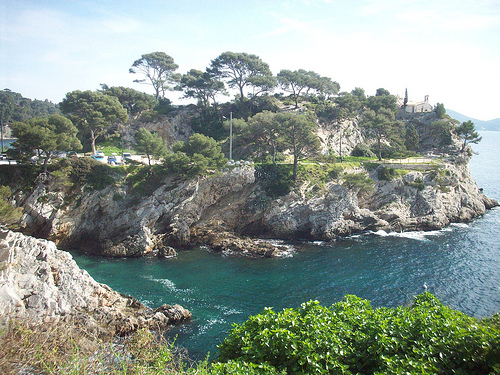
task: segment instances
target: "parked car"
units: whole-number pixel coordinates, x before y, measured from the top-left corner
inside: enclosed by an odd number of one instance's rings
[[[132,161],[132,157],[131,153],[125,152],[123,153],[122,154],[122,161],[123,163],[127,163],[131,161]]]
[[[91,158],[98,161],[104,161],[104,153],[100,152],[102,153],[97,152],[97,153],[92,155]]]
[[[78,158],[78,155],[76,151],[70,151],[67,153],[67,157],[70,158]]]
[[[54,158],[65,158],[67,157],[67,153],[63,151],[55,151],[51,152],[51,157]]]
[[[116,165],[117,163],[117,157],[113,155],[109,156],[108,156],[107,160],[108,164],[112,165]]]

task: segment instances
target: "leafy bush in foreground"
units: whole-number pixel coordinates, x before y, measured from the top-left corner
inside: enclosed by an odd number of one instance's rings
[[[385,308],[373,309],[368,301],[349,295],[342,301],[329,308],[320,306],[318,302],[304,303],[299,309],[286,309],[279,313],[267,308],[262,314],[251,317],[241,325],[236,325],[220,346],[219,361],[264,364],[289,374],[320,374],[324,373],[343,374],[452,374],[479,374],[500,373],[500,330],[490,321],[479,321],[443,305],[431,294],[425,293],[416,297],[411,307]]]

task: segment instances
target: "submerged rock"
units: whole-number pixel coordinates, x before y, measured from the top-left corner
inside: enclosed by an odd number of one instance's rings
[[[58,250],[53,242],[30,237],[0,228],[0,315],[3,320],[19,317],[33,321],[62,320],[74,319],[84,323],[88,328],[101,334],[118,335],[128,334],[140,328],[165,329],[167,325],[179,323],[178,315],[158,312],[146,307],[135,298],[118,293],[106,285],[98,283],[84,270],[80,269],[69,253]],[[183,321],[189,320],[191,313],[179,306],[175,309],[182,312]]]

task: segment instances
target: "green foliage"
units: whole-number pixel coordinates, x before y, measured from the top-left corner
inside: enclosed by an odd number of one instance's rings
[[[34,117],[46,117],[55,114],[60,114],[60,112],[56,105],[48,100],[33,100],[28,98],[24,98],[21,94],[6,89],[4,90],[0,90],[0,120],[4,125],[14,121],[25,122]]]
[[[317,153],[320,147],[320,141],[315,132],[316,128],[316,123],[306,116],[293,114],[294,113],[280,113],[276,115],[276,121],[278,122],[281,135],[281,141],[286,147],[290,149],[293,155],[293,179],[297,180],[297,167],[299,158]]]
[[[377,176],[379,180],[385,180],[390,181],[397,177],[399,175],[395,169],[389,167],[381,166],[377,171]]]
[[[351,155],[355,157],[374,158],[376,157],[376,153],[372,152],[369,146],[365,144],[361,143],[357,144],[353,150],[352,149]]]
[[[166,144],[159,134],[155,133],[151,133],[148,129],[142,128],[137,131],[135,139],[136,143],[136,148],[138,152],[145,153],[148,158],[148,163],[151,168],[151,158],[160,158],[164,156],[167,152]]]
[[[278,152],[280,149],[279,135],[280,137],[280,124],[277,120],[275,113],[268,111],[264,111],[257,114],[250,119],[249,120],[247,135],[244,137],[248,144],[251,144],[255,148],[254,155],[265,158],[268,154],[272,162],[276,165]]]
[[[279,72],[277,76],[278,82],[280,86],[283,90],[291,93],[296,109],[298,106],[298,98],[302,92],[316,91],[318,94],[329,95],[337,94],[340,88],[339,84],[331,81],[331,79],[327,77],[322,77],[318,74],[312,71],[308,71],[301,69],[294,71],[285,69]]]
[[[405,182],[405,185],[410,186],[417,189],[421,191],[422,190],[425,188],[425,184],[420,177],[414,180],[416,181],[410,182]]]
[[[291,165],[287,164],[280,164],[276,165],[272,164],[264,164],[255,168],[255,177],[261,184],[264,190],[269,197],[276,198],[288,194],[293,186],[295,186],[293,178],[293,171]]]
[[[276,86],[276,78],[273,76],[268,64],[264,62],[256,55],[244,53],[224,52],[212,61],[208,72],[221,79],[226,79],[229,87],[238,89],[241,103],[245,101],[244,89],[251,86],[254,90],[253,96],[256,96],[261,93],[267,92]]]
[[[90,158],[67,158],[69,159],[64,159],[59,163],[58,168],[67,169],[68,183],[72,184],[75,188],[80,188],[85,185],[92,190],[100,190],[114,184],[116,171],[106,164],[94,160]]]
[[[182,76],[179,87],[185,92],[185,98],[193,98],[198,100],[199,105],[206,108],[210,106],[211,100],[215,106],[216,102],[216,96],[220,94],[227,94],[223,82],[217,79],[215,75],[209,72],[205,72],[195,69],[191,69],[189,72]]]
[[[431,123],[430,126],[431,133],[430,136],[435,138],[439,141],[439,146],[446,146],[452,144],[452,135],[451,130],[452,128],[450,122],[446,120],[438,120]]]
[[[344,185],[349,189],[354,189],[358,190],[358,194],[364,194],[369,192],[374,189],[374,181],[370,178],[364,173],[349,173],[343,175]]]
[[[389,141],[391,148],[396,149],[404,148],[404,136],[405,130],[403,125],[400,121],[396,121],[394,113],[392,110],[382,106],[376,111],[370,109],[364,112],[360,123],[368,135],[374,138],[376,142],[373,145],[373,149],[377,150],[377,155],[380,161],[384,157],[382,154],[382,149],[387,147],[383,141]]]
[[[25,164],[19,164],[15,165],[0,165],[0,185],[4,185],[10,187],[12,191],[21,190],[25,192],[30,192],[36,187],[35,182],[36,179],[42,171],[41,167],[37,165]]]
[[[160,187],[163,182],[166,173],[164,165],[154,165],[149,169],[142,166],[133,166],[135,165],[127,167],[128,174],[126,178],[126,182],[131,189],[131,194],[138,197],[149,196],[157,189]]]
[[[44,172],[47,168],[47,163],[53,151],[81,149],[81,144],[76,136],[78,129],[74,126],[70,120],[58,114],[55,114],[45,118],[38,117],[33,118],[26,123],[18,122],[13,123],[11,127],[13,134],[17,139],[13,145],[20,151],[23,156],[21,159],[26,161],[36,152],[38,157],[44,161]]]
[[[377,89],[376,95],[368,97],[367,104],[368,108],[377,113],[383,108],[392,112],[395,114],[398,110],[397,101],[396,97],[390,94],[390,92],[382,88],[383,89]]]
[[[152,85],[155,91],[155,98],[158,100],[164,97],[166,92],[171,89],[170,85],[179,81],[181,76],[174,73],[178,66],[172,57],[163,52],[154,52],[147,54],[143,54],[140,59],[135,61],[129,71],[129,73],[135,74],[137,73],[142,74],[145,78],[133,80],[135,82],[148,84]]]
[[[472,143],[478,144],[482,139],[482,138],[476,130],[473,122],[469,120],[469,121],[464,122],[459,126],[455,129],[455,133],[462,139],[462,146],[461,151],[465,151],[464,150],[467,144]]]
[[[316,301],[305,303],[298,309],[286,309],[278,313],[268,308],[261,314],[249,317],[243,324],[235,325],[230,333],[219,347],[219,361],[225,363],[236,362],[243,363],[266,364],[289,374],[320,374],[324,373],[353,374],[418,374],[441,374],[446,373],[479,374],[489,373],[500,362],[500,332],[492,324],[482,323],[442,304],[431,294],[425,293],[415,298],[411,307],[385,308],[373,309],[368,301],[354,296],[346,296],[344,300],[328,308],[322,306]]]
[[[11,189],[7,186],[0,186],[0,223],[9,225],[14,223],[18,221],[22,215],[22,208],[20,207],[16,208],[9,203],[8,201],[12,194]]]
[[[76,90],[66,94],[66,96],[60,104],[61,111],[67,115],[82,133],[89,133],[92,147],[92,152],[95,153],[95,142],[98,137],[105,134],[113,122],[118,121],[125,121],[127,118],[127,112],[116,97],[104,94],[97,91],[84,91]]]
[[[189,139],[188,143],[178,142],[173,146],[173,153],[169,154],[165,157],[165,166],[168,172],[189,176],[193,176],[205,173],[209,170],[217,170],[226,165],[227,160],[221,152],[220,148],[215,140],[202,134],[194,133]]]
[[[110,87],[105,84],[101,84],[102,90],[101,90],[104,94],[116,97],[124,108],[127,110],[129,116],[134,117],[138,115],[144,111],[153,109],[157,105],[157,101],[154,96],[134,90],[134,89],[121,86],[115,87]]]
[[[225,363],[219,362],[213,364],[211,368],[210,374],[215,375],[277,375],[281,374],[285,375],[286,371],[279,372],[273,367],[269,365],[265,364],[260,364],[250,363],[238,361],[229,361]]]
[[[443,119],[446,117],[446,110],[443,104],[441,103],[437,103],[434,110],[438,118]]]
[[[406,149],[414,151],[417,151],[419,148],[419,136],[417,131],[414,125],[410,123],[407,127],[405,135],[405,145]]]

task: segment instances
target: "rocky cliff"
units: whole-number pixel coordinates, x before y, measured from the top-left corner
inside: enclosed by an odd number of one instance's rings
[[[115,183],[101,190],[87,189],[85,185],[69,194],[67,188],[59,185],[49,176],[41,176],[36,189],[28,196],[21,199],[25,214],[21,223],[26,233],[52,240],[62,249],[76,249],[106,256],[175,255],[176,250],[185,246],[205,245],[217,251],[255,256],[279,256],[283,249],[260,239],[265,238],[328,240],[367,230],[405,231],[439,229],[453,222],[468,222],[499,203],[485,197],[472,178],[469,171],[470,149],[460,152],[460,142],[451,130],[453,126],[451,120],[439,120],[434,112],[409,116],[402,120],[415,127],[420,137],[420,154],[426,156],[411,160],[399,160],[365,163],[336,163],[336,171],[321,181],[306,180],[301,182],[285,195],[270,194],[265,181],[253,165],[242,164],[210,175],[188,179],[177,176],[164,176],[157,188],[145,196],[135,196],[123,176],[116,179]],[[347,121],[339,126],[329,125],[320,128],[319,134],[325,151],[343,142],[342,155],[362,143],[367,144],[356,119]],[[173,123],[166,127],[173,133],[181,128]],[[317,163],[318,168],[324,167],[321,163]]]
[[[161,186],[150,195],[138,199],[129,195],[126,186],[118,185],[98,191],[83,192],[77,201],[67,201],[62,191],[54,191],[50,182],[42,183],[24,203],[26,213],[23,221],[25,230],[44,235],[63,248],[79,249],[107,256],[175,255],[175,249],[193,245],[205,245],[217,251],[232,252],[254,256],[278,256],[284,249],[259,239],[266,238],[328,240],[367,230],[405,231],[439,229],[453,222],[468,222],[498,204],[482,193],[470,175],[467,153],[435,158],[377,163],[343,164],[343,171],[322,185],[305,182],[284,196],[272,198],[267,195],[253,165],[241,166],[208,176],[185,180],[166,175]],[[371,178],[369,188],[348,183],[350,174]]]
[[[34,238],[0,228],[0,317],[2,322],[10,318],[23,318],[32,321],[64,321],[77,320],[88,328],[98,334],[123,335],[144,327],[156,329],[161,329],[170,324],[174,324],[190,319],[190,312],[177,305],[173,306],[165,305],[155,310],[147,308],[134,298],[118,293],[107,286],[96,282],[86,271],[79,268],[68,252],[58,250],[53,242]]]

